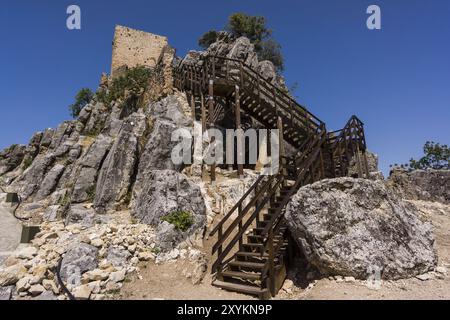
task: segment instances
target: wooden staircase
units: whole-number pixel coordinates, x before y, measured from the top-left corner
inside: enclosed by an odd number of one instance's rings
[[[233,112],[236,119],[236,128],[241,128],[240,113],[251,117],[267,129],[282,129],[282,139],[297,149],[296,155],[289,157],[282,156],[279,173],[271,176],[261,175],[236,204],[211,231],[210,236],[218,236],[211,253],[216,257],[212,267],[214,278],[213,285],[228,290],[256,296],[262,299],[274,297],[283,285],[292,256],[293,246],[284,216],[284,212],[290,200],[302,186],[327,178],[346,176],[353,158],[357,157],[358,177],[368,177],[367,160],[365,156],[366,146],[363,124],[357,117],[353,116],[342,130],[330,133],[326,131],[325,124],[290,97],[241,61],[222,57],[209,56],[199,65],[188,65],[181,63],[174,71],[175,86],[188,94],[194,119],[201,120],[203,129],[211,127],[228,113]]]

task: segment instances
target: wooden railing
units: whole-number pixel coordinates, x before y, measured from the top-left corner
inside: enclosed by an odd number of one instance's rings
[[[323,125],[323,122],[279,88],[273,84],[245,63],[239,60],[216,56],[208,56],[203,60],[201,65],[193,65],[180,62],[179,66],[174,69],[175,86],[181,90],[189,90],[194,94],[198,94],[202,92],[207,92],[207,88],[210,81],[225,80],[239,86],[248,93],[258,98],[260,103],[264,102],[272,106],[274,112],[277,116],[282,117],[293,126],[297,126],[309,131],[313,132]]]
[[[238,249],[242,249],[243,240],[245,234],[253,222],[259,223],[261,216],[261,211],[273,197],[276,191],[276,187],[280,185],[284,179],[282,174],[268,176],[260,176],[257,180],[238,202],[213,230],[211,231],[210,236],[217,234],[217,241],[214,245],[212,251],[213,256],[217,252],[217,258],[212,267],[212,272],[221,271],[223,267],[229,261],[225,259],[238,244]],[[232,216],[237,210],[237,217],[233,219]],[[227,222],[229,227],[224,227]],[[238,233],[233,233],[236,229]]]
[[[367,147],[364,130],[364,123],[355,116],[352,116],[344,128],[341,130],[329,133],[329,145],[331,146],[332,156],[340,166],[340,176],[347,176],[351,160],[355,157],[359,177],[369,177],[369,171],[366,154]]]

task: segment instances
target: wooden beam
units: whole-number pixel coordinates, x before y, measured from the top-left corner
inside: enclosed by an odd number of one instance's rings
[[[241,132],[241,119],[240,98],[240,90],[239,86],[235,86],[235,125],[237,132],[237,158],[238,160],[242,158],[243,156],[243,142],[244,144],[243,138]],[[245,177],[244,176],[243,164],[239,164],[239,160],[238,163],[238,174],[241,180]]]

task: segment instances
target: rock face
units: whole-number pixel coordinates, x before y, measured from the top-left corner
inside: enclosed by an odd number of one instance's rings
[[[25,155],[25,151],[26,147],[22,145],[13,145],[8,148],[0,152],[0,175],[12,170],[18,166],[19,166],[23,159]]]
[[[450,205],[450,170],[418,170],[410,172],[405,170],[397,169],[392,171],[387,184],[404,198],[411,200],[435,201]]]
[[[134,132],[134,128],[145,128],[145,117],[142,113],[139,119],[136,115],[136,122],[129,120],[124,123],[121,130],[112,147],[100,171],[96,187],[94,206],[99,212],[103,213],[109,209],[114,209],[116,203],[122,202],[130,191],[131,179],[134,173],[138,157],[138,137]]]
[[[192,233],[205,225],[206,221],[206,208],[200,188],[192,182],[184,175],[175,171],[167,170],[157,170],[149,172],[141,192],[137,195],[132,213],[140,222],[157,226],[161,223],[161,218],[166,215],[175,211],[186,211],[192,214],[194,218],[194,222],[188,233]]]
[[[291,232],[309,262],[325,275],[333,275],[350,276],[365,280],[372,272],[381,271],[382,278],[387,279],[408,278],[431,270],[437,265],[437,257],[433,247],[434,243],[431,224],[422,222],[415,214],[414,207],[403,201],[380,181],[348,178],[337,178],[339,179],[326,180],[301,188],[286,208],[286,218]]]

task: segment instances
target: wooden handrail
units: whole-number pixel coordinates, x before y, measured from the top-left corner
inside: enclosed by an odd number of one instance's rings
[[[239,207],[244,201],[259,184],[266,176],[261,175],[255,182],[247,191],[236,204],[228,213],[214,228],[210,233],[210,236],[214,236],[216,234],[220,227],[224,226],[223,225]]]
[[[231,250],[245,233],[251,224],[252,224],[256,217],[265,206],[270,199],[276,191],[277,186],[281,184],[284,178],[280,173],[276,177],[276,182],[275,186],[272,186],[272,181],[268,182],[264,185],[265,191],[269,189],[270,191],[268,195],[257,201],[259,201],[257,206],[252,214],[242,227],[241,229],[230,242],[227,246],[217,258],[215,262],[212,267],[212,271],[214,272]],[[269,187],[273,187],[271,190]]]
[[[260,199],[262,194],[269,189],[269,187],[274,178],[274,176],[270,176],[269,180],[258,190],[258,192],[251,200],[243,210],[239,216],[233,221],[222,236],[216,243],[213,247],[212,254],[214,254],[222,244],[226,241],[228,237],[233,231],[238,224],[243,221],[244,218],[254,204]],[[227,221],[226,219],[222,219],[223,222]]]

